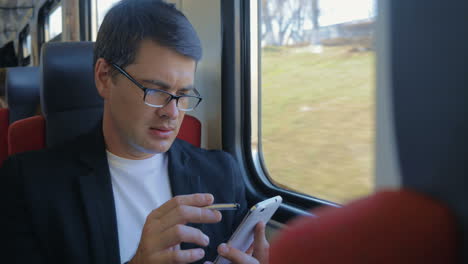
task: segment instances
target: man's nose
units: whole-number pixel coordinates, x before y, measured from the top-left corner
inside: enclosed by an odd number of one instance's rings
[[[166,116],[170,119],[175,119],[178,117],[179,113],[180,110],[177,107],[177,101],[178,100],[174,99],[167,104],[158,110],[161,116]]]

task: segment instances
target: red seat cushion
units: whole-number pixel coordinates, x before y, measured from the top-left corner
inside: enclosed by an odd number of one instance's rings
[[[8,132],[8,155],[12,155],[18,153],[28,151],[37,150],[41,149],[45,147],[45,120],[43,116],[35,116],[27,118],[16,121],[10,125]]]
[[[9,112],[8,108],[0,108],[0,167],[5,159],[8,157],[8,142],[7,138],[9,123]]]
[[[184,119],[178,134],[177,138],[184,140],[188,142],[197,147],[201,147],[201,125],[200,121],[196,118],[192,116],[188,115],[185,115]]]
[[[420,263],[457,263],[456,235],[455,220],[449,210],[439,203],[427,197],[408,190],[383,191],[366,198],[353,202],[341,208],[323,208],[313,213],[319,217],[303,217],[294,221],[273,240],[270,250],[270,264],[291,263],[297,264],[312,263],[328,264],[349,263],[409,264]]]

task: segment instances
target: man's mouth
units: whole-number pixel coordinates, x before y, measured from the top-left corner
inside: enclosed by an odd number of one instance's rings
[[[155,137],[165,139],[163,138],[168,138],[171,136],[175,129],[170,127],[150,127],[150,134]]]
[[[154,130],[165,131],[171,131],[172,129],[159,128],[155,128],[151,127],[150,129]]]

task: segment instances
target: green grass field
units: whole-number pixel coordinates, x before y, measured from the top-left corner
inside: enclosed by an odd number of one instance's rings
[[[374,128],[374,90],[374,52],[351,52],[351,46],[339,47],[324,47],[323,53],[315,54],[305,47],[293,48],[263,48],[262,56],[262,140],[265,162],[270,175],[275,182],[288,188],[320,198],[339,203],[343,203],[367,194],[373,190]]]

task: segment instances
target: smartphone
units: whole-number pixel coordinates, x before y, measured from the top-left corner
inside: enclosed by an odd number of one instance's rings
[[[261,221],[267,223],[273,215],[278,208],[282,201],[282,196],[276,196],[258,203],[252,207],[248,212],[227,243],[229,245],[240,250],[241,251],[246,252],[253,242],[254,238],[254,229],[257,223]],[[227,264],[231,263],[230,261],[218,255],[213,264]]]

